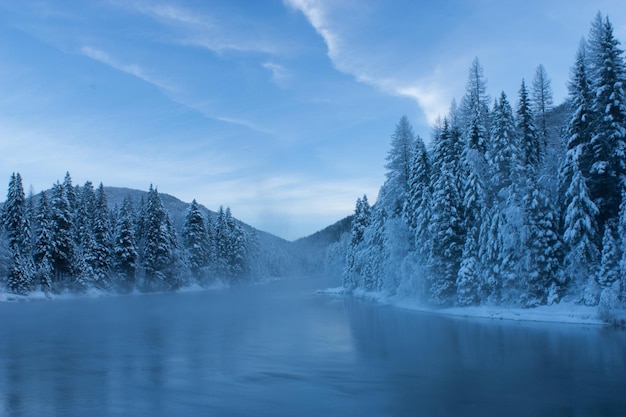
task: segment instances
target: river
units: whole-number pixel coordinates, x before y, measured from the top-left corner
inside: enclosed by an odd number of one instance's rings
[[[200,292],[155,294],[0,304],[0,416],[437,416],[626,416],[626,331],[591,326],[512,322],[448,317],[408,311],[340,297],[318,294],[314,291],[337,282],[303,277],[255,286]]]

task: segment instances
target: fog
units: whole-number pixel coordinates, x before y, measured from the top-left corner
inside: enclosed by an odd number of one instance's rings
[[[7,303],[0,304],[0,416],[62,415],[66,416],[107,415],[333,416],[358,415],[395,416],[479,415],[484,416],[546,415],[625,415],[626,409],[623,386],[626,374],[626,332],[610,329],[572,325],[517,323],[447,317],[406,311],[350,299],[316,293],[316,289],[339,284],[331,279],[297,278],[260,285],[201,292],[144,294],[90,299],[58,300],[54,302]]]

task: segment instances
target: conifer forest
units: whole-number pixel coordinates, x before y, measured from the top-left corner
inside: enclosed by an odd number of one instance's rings
[[[503,92],[490,97],[484,72],[478,58],[471,64],[465,94],[433,128],[428,147],[413,131],[407,117],[402,117],[392,133],[386,168],[386,180],[374,205],[364,196],[357,200],[351,232],[344,243],[347,253],[343,284],[348,291],[359,290],[410,294],[428,303],[463,306],[484,304],[532,307],[565,301],[598,306],[607,313],[626,302],[626,72],[624,56],[609,19],[598,14],[592,24],[588,39],[582,41],[572,65],[567,102],[554,106],[549,77],[540,64],[531,82],[520,80],[520,89],[511,96]]]

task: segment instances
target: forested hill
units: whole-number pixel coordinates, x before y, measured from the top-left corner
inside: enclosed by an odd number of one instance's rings
[[[125,292],[137,289],[142,291],[171,290],[193,284],[208,285],[218,279],[232,284],[272,277],[287,276],[296,272],[302,262],[294,251],[291,243],[245,224],[234,217],[228,208],[221,208],[215,213],[195,202],[185,203],[152,187],[147,191],[101,186],[95,188],[90,181],[81,186],[73,184],[68,172],[63,182],[56,182],[51,189],[36,195],[25,197],[20,173],[14,173],[9,180],[7,199],[2,206],[2,233],[0,247],[0,290],[21,294],[37,291],[51,292],[84,291],[90,288]]]

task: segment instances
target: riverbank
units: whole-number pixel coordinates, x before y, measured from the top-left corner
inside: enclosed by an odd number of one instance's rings
[[[378,303],[408,310],[452,316],[504,320],[564,323],[602,326],[608,323],[599,318],[598,306],[588,306],[571,303],[562,303],[531,308],[491,306],[445,307],[436,307],[424,305],[414,298],[392,295],[381,292],[372,292],[356,289],[351,295],[357,298],[373,301]],[[328,288],[318,292],[331,295],[343,296],[347,294],[342,287]],[[626,321],[626,311],[621,311],[618,320]]]

